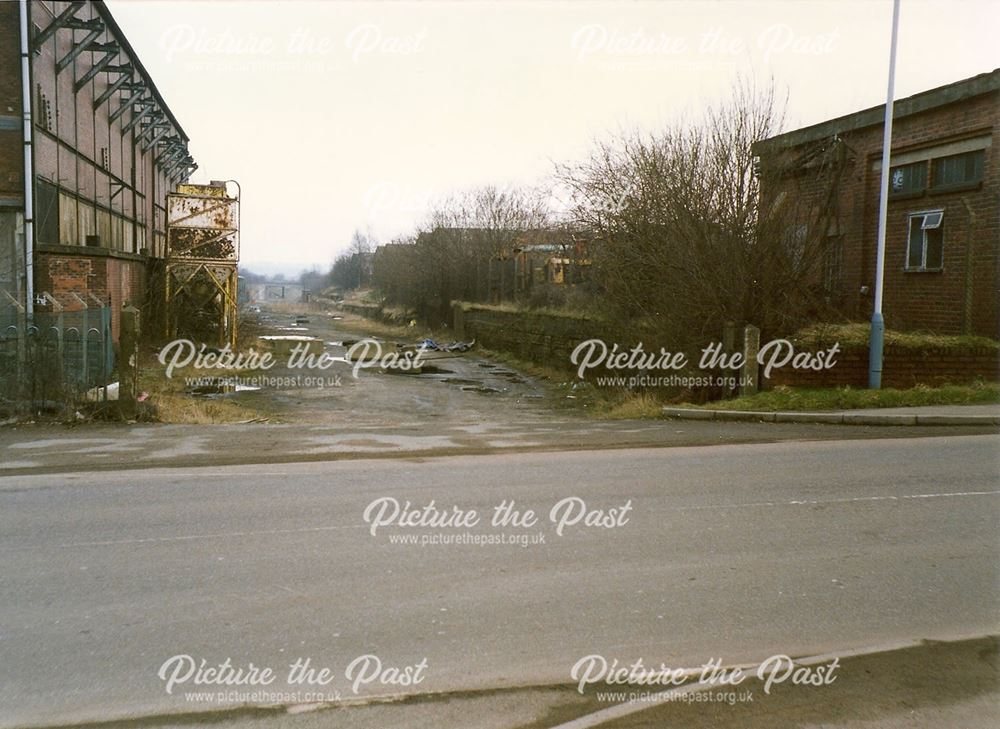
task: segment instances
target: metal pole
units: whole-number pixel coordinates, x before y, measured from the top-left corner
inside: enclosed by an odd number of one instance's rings
[[[894,0],[893,9],[889,68],[882,151],[881,178],[875,288],[873,313],[871,321],[869,363],[869,389],[881,389],[885,324],[882,312],[886,228],[887,216],[894,95],[894,82],[900,0]]]
[[[29,324],[33,321],[34,307],[34,214],[33,183],[34,179],[33,162],[33,134],[31,76],[31,60],[29,36],[29,8],[27,0],[20,0],[19,5],[21,68],[23,128],[24,219],[26,308],[26,317]]]

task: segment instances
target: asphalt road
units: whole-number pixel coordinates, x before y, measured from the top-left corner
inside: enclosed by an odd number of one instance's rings
[[[0,726],[41,725],[219,709],[219,701],[188,701],[184,692],[221,690],[180,682],[169,695],[157,671],[173,655],[275,668],[271,692],[304,691],[285,682],[288,665],[300,657],[332,670],[333,680],[322,691],[342,698],[571,683],[570,668],[590,653],[648,665],[697,666],[716,656],[726,664],[757,661],[775,653],[801,655],[916,638],[944,639],[998,632],[1000,495],[997,436],[957,437],[860,440],[331,462],[0,477]],[[478,526],[426,528],[385,525],[372,535],[363,511],[380,497],[480,513]],[[386,668],[425,665],[418,685],[363,683],[355,693],[343,673],[355,658],[374,653]],[[619,526],[568,525],[560,537],[548,517],[553,504],[575,496]],[[545,536],[545,544],[398,544],[398,536],[498,535]],[[540,517],[533,527],[490,527],[493,507],[510,500]]]

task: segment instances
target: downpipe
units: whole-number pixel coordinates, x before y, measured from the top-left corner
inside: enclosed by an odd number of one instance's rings
[[[33,133],[29,27],[29,13],[28,0],[19,0],[21,56],[22,104],[23,114],[24,178],[24,221],[26,296],[26,312],[29,325],[32,321],[34,312],[34,279],[33,275],[34,253],[33,184]]]

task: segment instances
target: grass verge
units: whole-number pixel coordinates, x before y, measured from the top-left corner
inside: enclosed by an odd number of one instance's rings
[[[175,370],[170,378],[166,377],[163,366],[151,356],[142,362],[139,380],[139,391],[149,393],[147,403],[158,422],[177,424],[210,424],[243,423],[266,418],[265,414],[232,401],[224,397],[196,397],[186,392],[185,378],[201,378],[206,376],[206,372],[192,367]],[[225,376],[234,376],[235,372],[224,372]]]
[[[981,349],[1000,350],[1000,342],[986,337],[967,335],[940,335],[918,332],[902,332],[887,329],[885,333],[885,345],[889,347],[924,350],[933,349],[974,348]],[[810,345],[823,345],[838,342],[844,347],[868,347],[871,326],[867,323],[846,323],[844,324],[816,324],[800,330],[792,339]]]
[[[969,385],[949,385],[937,387],[919,386],[908,389],[888,389],[872,390],[847,387],[835,388],[797,388],[782,386],[753,395],[692,406],[701,408],[767,412],[784,411],[817,411],[880,408],[912,407],[938,405],[958,405],[991,404],[1000,402],[1000,385],[992,383],[977,383]]]

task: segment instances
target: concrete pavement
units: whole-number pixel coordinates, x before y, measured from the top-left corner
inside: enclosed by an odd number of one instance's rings
[[[995,435],[550,453],[546,452],[441,458],[358,460],[247,467],[149,469],[50,475],[11,475],[0,478],[0,590],[10,598],[0,608],[0,726],[25,726],[218,710],[226,705],[167,693],[156,671],[175,654],[279,667],[305,656],[336,671],[329,689],[348,699],[568,684],[572,664],[587,654],[691,667],[717,655],[727,663],[758,661],[778,651],[795,655],[915,638],[941,639],[997,633],[996,524],[1000,515]],[[382,497],[487,513],[506,500],[537,511],[543,522],[532,528],[414,528],[387,526],[371,535],[363,514],[370,502]],[[356,695],[343,673],[350,661],[370,653],[396,668],[427,660],[426,680],[418,686],[363,685]],[[610,528],[577,524],[558,537],[547,518],[554,504],[571,496],[605,512],[631,501],[628,523]],[[392,537],[447,535],[545,534],[545,544],[407,544]],[[527,723],[512,713],[510,726]]]
[[[422,423],[405,422],[394,426],[348,423],[321,425],[135,425],[89,424],[82,428],[34,425],[0,428],[0,474],[76,472],[138,468],[267,464],[371,458],[421,458],[438,456],[653,447],[709,446],[726,444],[911,437],[909,429],[857,425],[848,427],[817,423],[787,423],[664,421],[604,421],[582,418],[561,419],[550,415],[547,420]],[[920,436],[997,433],[995,426],[967,427],[927,426],[920,429]]]
[[[897,426],[901,425],[930,427],[951,426],[997,428],[1000,424],[1000,403],[983,405],[957,405],[854,409],[850,410],[765,412],[729,410],[722,408],[698,408],[664,407],[664,416],[680,420],[710,420],[718,422],[818,423],[841,425]]]

